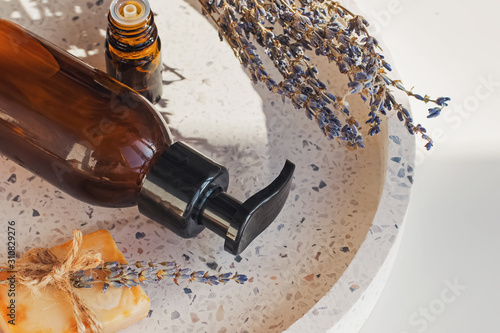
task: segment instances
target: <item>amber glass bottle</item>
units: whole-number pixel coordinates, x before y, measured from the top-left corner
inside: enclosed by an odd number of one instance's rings
[[[171,144],[170,137],[162,124],[163,118],[147,103],[131,90],[115,81],[105,74],[87,65],[78,59],[44,41],[39,40],[9,21],[1,20],[0,25],[0,88],[2,95],[0,102],[0,148],[4,154],[75,197],[87,202],[113,207],[131,206],[136,203],[142,181],[158,154]]]
[[[161,42],[151,9],[147,0],[114,0],[111,4],[108,16],[108,26],[105,46],[106,68],[109,75],[132,88],[144,96],[153,103],[157,103],[160,99],[162,94],[162,77]]]
[[[39,37],[8,21],[0,19],[0,152],[74,197],[91,204],[110,207],[138,206],[140,212],[183,237],[194,237],[206,227],[225,239],[224,247],[229,253],[238,254],[274,220],[282,208],[290,189],[294,165],[288,161],[278,178],[265,188],[242,203],[226,193],[229,181],[228,170],[182,142],[173,143],[163,118],[148,102],[135,91]]]

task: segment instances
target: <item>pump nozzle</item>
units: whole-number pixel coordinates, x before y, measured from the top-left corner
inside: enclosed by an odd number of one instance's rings
[[[184,143],[178,142],[168,148],[160,157],[147,176],[139,197],[139,210],[145,215],[170,229],[184,238],[194,237],[206,227],[225,239],[225,250],[235,255],[240,253],[263,231],[270,225],[282,209],[289,193],[295,167],[293,163],[287,160],[283,169],[280,174],[271,184],[242,203],[226,193],[229,181],[229,177],[227,169],[206,157]]]
[[[218,234],[225,239],[225,250],[235,255],[240,253],[262,232],[271,224],[283,208],[289,193],[295,167],[293,163],[287,160],[280,174],[271,184],[248,199],[242,204],[227,194],[223,192],[216,193],[208,198],[200,217],[200,222],[208,228]]]

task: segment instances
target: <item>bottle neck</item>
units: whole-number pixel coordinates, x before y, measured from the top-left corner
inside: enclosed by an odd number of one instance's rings
[[[115,49],[121,52],[134,52],[141,51],[153,45],[158,39],[158,33],[157,28],[154,22],[154,17],[151,11],[145,20],[135,25],[125,25],[121,24],[114,19],[112,15],[108,15],[107,42]]]

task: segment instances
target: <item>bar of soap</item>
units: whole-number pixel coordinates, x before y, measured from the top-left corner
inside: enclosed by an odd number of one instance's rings
[[[70,333],[77,332],[76,324],[69,298],[51,285],[42,290],[39,296],[34,296],[22,286],[16,284],[15,293],[15,298],[9,296],[9,285],[0,284],[0,333]],[[146,317],[149,311],[150,301],[141,286],[118,288],[109,287],[106,293],[102,293],[102,283],[98,283],[89,289],[74,289],[94,312],[103,324],[105,333],[112,333],[129,326]],[[89,249],[97,251],[101,253],[104,261],[117,261],[121,263],[126,263],[124,256],[118,249],[108,230],[100,230],[84,236],[80,250]],[[71,245],[71,240],[61,245],[52,247],[52,251],[59,259],[63,260]],[[11,299],[15,299],[15,325],[9,324],[12,318],[8,316]],[[2,272],[0,278],[4,279],[11,274]]]

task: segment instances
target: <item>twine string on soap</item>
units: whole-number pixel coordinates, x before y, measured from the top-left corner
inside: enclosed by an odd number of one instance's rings
[[[37,248],[29,250],[25,255],[21,261],[16,264],[17,272],[17,280],[31,291],[36,294],[43,288],[50,284],[60,290],[69,297],[76,320],[78,332],[82,333],[86,332],[97,333],[103,332],[103,325],[94,313],[78,295],[74,290],[70,282],[70,275],[77,271],[95,268],[103,262],[101,254],[94,251],[85,250],[79,251],[82,241],[82,234],[80,230],[74,230],[74,237],[69,251],[63,261],[59,260],[49,248]]]

